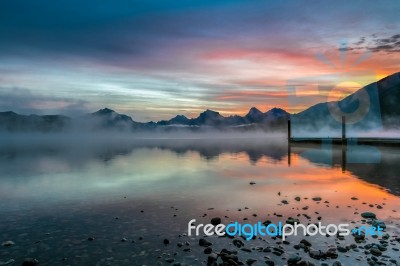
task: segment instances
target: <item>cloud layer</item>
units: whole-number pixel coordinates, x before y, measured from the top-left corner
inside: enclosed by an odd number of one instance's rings
[[[78,113],[107,106],[126,113],[141,121],[165,119],[179,113],[191,116],[206,108],[216,109],[225,114],[246,112],[252,105],[264,110],[277,105],[295,112],[319,101],[319,97],[305,97],[293,107],[288,99],[286,84],[288,80],[310,77],[310,82],[319,83],[319,77],[342,71],[367,70],[381,77],[400,70],[399,61],[395,58],[399,50],[398,5],[397,1],[388,1],[384,3],[339,1],[334,3],[315,1],[164,1],[83,1],[6,1],[0,6],[0,111],[11,109],[26,112],[41,110],[45,112],[65,112]],[[354,63],[367,51],[371,53],[367,59],[354,67]],[[331,65],[317,59],[317,53],[322,53],[331,61]],[[342,55],[345,50],[347,59],[342,65]],[[338,50],[343,41],[349,45]],[[313,89],[305,89],[304,94],[309,94]]]

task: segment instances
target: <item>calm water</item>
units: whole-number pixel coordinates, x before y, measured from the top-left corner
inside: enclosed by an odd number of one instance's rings
[[[276,138],[210,139],[119,141],[94,140],[14,140],[2,145],[0,152],[0,242],[11,240],[16,244],[10,247],[0,247],[0,261],[19,266],[24,258],[34,258],[44,265],[169,265],[168,258],[186,265],[206,265],[207,256],[198,244],[199,237],[186,237],[188,220],[195,219],[200,223],[209,223],[212,217],[221,217],[224,223],[246,219],[252,222],[270,220],[274,222],[284,221],[289,217],[298,217],[303,224],[318,222],[318,216],[325,223],[351,223],[362,225],[360,213],[372,210],[386,225],[390,238],[386,240],[386,250],[378,259],[388,265],[396,265],[394,260],[400,261],[399,243],[394,238],[400,235],[400,149],[352,146],[346,148],[328,145],[287,145],[284,139]],[[285,265],[288,257],[296,255],[319,266],[322,262],[312,258],[302,250],[293,249],[293,245],[305,238],[317,249],[326,250],[329,245],[344,246],[355,243],[352,235],[341,241],[334,237],[302,237],[288,237],[288,243],[268,237],[244,242],[248,252],[236,248],[229,238],[208,237],[213,249],[218,252],[223,248],[238,250],[238,258],[244,262],[250,258],[258,260],[252,265],[264,265],[265,256],[279,265]],[[339,258],[325,260],[330,265],[339,259],[345,265],[368,265],[364,246],[368,243],[378,243],[381,239],[368,238],[367,242],[358,244],[358,248],[339,254]],[[256,251],[257,247],[281,247],[286,251],[282,256]],[[323,201],[313,202],[312,197],[321,197]],[[171,241],[169,245],[162,244],[165,237]],[[287,200],[290,204],[282,204],[281,200]],[[301,197],[300,201],[293,200],[297,196]]]

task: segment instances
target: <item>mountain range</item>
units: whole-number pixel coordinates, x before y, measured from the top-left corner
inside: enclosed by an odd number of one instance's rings
[[[129,116],[117,113],[113,110],[106,108],[97,111],[77,118],[72,118],[61,115],[45,115],[41,116],[35,115],[21,115],[11,111],[5,112],[0,112],[0,131],[23,132],[31,131],[48,132],[58,132],[71,129],[80,130],[124,131],[132,131],[162,129],[169,130],[186,128],[193,130],[204,128],[214,128],[218,129],[233,128],[240,128],[244,129],[261,128],[263,129],[274,128],[285,125],[290,113],[278,108],[274,108],[264,113],[253,106],[248,113],[244,117],[236,115],[226,117],[215,111],[211,110],[207,110],[201,113],[195,118],[188,118],[183,115],[179,115],[169,120],[164,120],[157,122],[148,122],[144,123],[135,121]]]
[[[340,132],[341,122],[342,116],[344,116],[349,130],[387,129],[400,128],[400,71],[370,84],[349,95],[340,101],[320,103],[313,106],[297,114],[291,116],[292,124],[293,128],[300,128],[306,130],[313,130],[327,128],[335,130],[335,132]]]
[[[183,115],[178,115],[169,120],[163,120],[156,122],[136,122],[129,116],[119,113],[107,108],[76,118],[72,118],[62,115],[21,115],[11,111],[0,112],[0,131],[17,132],[59,132],[67,130],[78,130],[127,131],[168,130],[183,129],[198,130],[204,128],[247,130],[258,129],[267,130],[285,130],[289,118],[300,128],[314,130],[326,127],[335,128],[340,127],[340,120],[343,115],[351,122],[351,126],[363,129],[378,126],[389,128],[400,126],[400,73],[396,73],[370,84],[341,100],[336,102],[319,103],[297,114],[290,114],[282,109],[276,108],[263,112],[253,106],[245,116],[234,115],[225,117],[216,111],[208,110],[201,113],[195,118],[189,118]]]

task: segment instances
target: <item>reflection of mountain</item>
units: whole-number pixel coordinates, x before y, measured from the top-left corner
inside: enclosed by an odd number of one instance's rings
[[[131,117],[116,112],[110,109],[105,108],[93,113],[74,119],[62,115],[44,116],[31,115],[29,116],[20,115],[12,112],[0,112],[0,131],[45,132],[50,132],[66,130],[85,131],[106,131],[130,132],[148,130],[170,130],[186,128],[192,130],[225,129],[233,129],[242,130],[259,129],[270,130],[283,129],[289,114],[282,109],[274,108],[264,113],[253,107],[246,116],[242,117],[237,115],[226,117],[222,116],[219,112],[208,110],[204,111],[196,118],[188,118],[182,115],[179,115],[169,120],[163,120],[156,123],[154,122],[143,123],[134,121]]]
[[[84,167],[94,161],[100,161],[107,162],[118,156],[125,156],[131,154],[134,150],[143,149],[157,149],[168,150],[180,155],[190,152],[196,152],[202,157],[207,160],[212,160],[217,159],[220,154],[227,153],[235,154],[242,153],[247,154],[250,162],[257,163],[260,159],[265,158],[275,161],[282,161],[287,155],[287,149],[284,140],[271,140],[261,138],[257,140],[251,139],[211,139],[153,140],[121,141],[115,140],[106,144],[101,139],[95,140],[91,139],[83,140],[72,139],[63,141],[58,141],[60,139],[36,141],[20,141],[13,143],[2,144],[0,151],[0,176],[7,176],[7,173],[22,173],[40,174],[42,162],[54,163],[62,169],[67,169]]]
[[[400,161],[400,150],[387,147],[378,147],[362,145],[350,145],[346,146],[334,145],[328,145],[309,144],[301,143],[301,144],[291,144],[291,152],[297,154],[313,163],[326,166],[341,167],[352,174],[369,183],[378,185],[390,190],[390,192],[396,195],[400,195],[400,171],[398,164]]]
[[[20,141],[3,144],[0,150],[0,177],[7,178],[12,172],[14,176],[38,175],[47,171],[46,165],[51,164],[53,168],[58,168],[62,171],[68,172],[75,168],[87,167],[94,161],[108,162],[119,156],[127,156],[141,149],[158,149],[170,151],[180,155],[196,151],[204,160],[215,160],[223,153],[238,154],[246,154],[250,163],[258,163],[262,158],[278,162],[286,159],[288,154],[288,148],[285,140],[272,138],[210,139],[185,139],[175,140],[171,139],[147,140],[143,139],[134,141],[116,140],[106,143],[101,139],[77,140],[73,139],[64,141],[54,138],[53,140],[33,141]],[[297,154],[314,164],[326,167],[343,167],[354,175],[367,182],[389,189],[394,195],[400,195],[400,172],[398,165],[400,154],[398,150],[387,147],[357,146],[349,145],[344,157],[342,147],[335,145],[322,147],[317,144],[291,144],[290,149],[292,154]],[[346,159],[343,166],[342,158]]]
[[[349,122],[356,122],[350,126],[356,129],[364,129],[383,126],[385,128],[400,127],[400,104],[400,72],[399,72],[366,86],[338,102],[319,103],[291,117],[292,122],[295,128],[312,130],[327,127],[340,129],[340,123],[342,115],[346,116]],[[358,115],[352,115],[353,112]]]

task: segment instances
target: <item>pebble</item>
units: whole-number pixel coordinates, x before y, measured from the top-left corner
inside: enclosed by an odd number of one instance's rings
[[[211,254],[212,252],[212,248],[210,247],[206,247],[204,250],[204,254]]]
[[[219,224],[221,224],[221,218],[217,217],[211,219],[211,224],[215,226]]]
[[[370,251],[372,255],[377,256],[381,256],[382,254],[382,252],[377,248],[371,248]]]
[[[38,265],[39,261],[35,259],[31,258],[25,258],[21,265],[22,266],[34,266]]]
[[[12,241],[6,241],[2,243],[2,246],[7,247],[9,247],[14,245],[16,244]]]
[[[207,247],[212,245],[212,243],[211,243],[205,239],[204,238],[200,238],[199,241],[199,245],[202,246]]]
[[[361,215],[362,217],[367,219],[368,218],[374,219],[376,218],[376,214],[375,214],[372,212],[365,212],[361,213]]]

